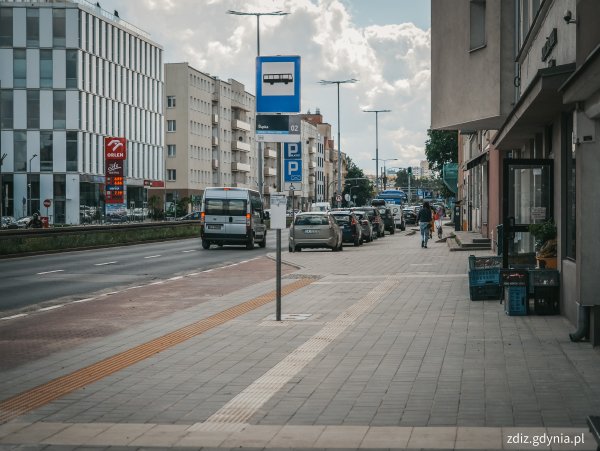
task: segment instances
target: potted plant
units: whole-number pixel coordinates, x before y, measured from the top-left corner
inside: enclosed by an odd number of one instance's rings
[[[557,239],[556,241],[557,231],[556,225],[551,219],[540,223],[529,225],[529,231],[535,239],[536,258],[540,266],[546,268],[556,268],[557,248]]]

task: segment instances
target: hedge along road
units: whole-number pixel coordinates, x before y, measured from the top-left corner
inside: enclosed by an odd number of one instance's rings
[[[133,245],[4,259],[0,259],[0,318],[19,313],[23,310],[49,307],[53,304],[72,301],[99,292],[106,292],[211,268],[219,267],[264,255],[275,250],[275,233],[268,233],[267,248],[256,247],[253,251],[241,246],[226,246],[222,248],[213,247],[209,250],[202,250],[200,238],[147,243]],[[281,240],[287,245],[286,239]]]

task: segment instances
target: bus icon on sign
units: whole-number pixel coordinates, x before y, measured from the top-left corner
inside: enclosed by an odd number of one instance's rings
[[[272,85],[276,83],[283,83],[287,85],[289,83],[293,82],[293,77],[291,73],[284,73],[282,74],[264,74],[263,77],[263,83],[268,83]]]

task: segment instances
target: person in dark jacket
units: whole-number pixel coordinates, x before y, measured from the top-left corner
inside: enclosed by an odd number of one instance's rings
[[[419,224],[421,234],[422,242],[421,244],[422,248],[427,248],[427,243],[429,238],[429,234],[430,224],[432,220],[432,214],[429,202],[425,201],[423,204],[417,215],[417,220]]]
[[[35,212],[32,217],[26,226],[26,228],[42,228],[43,225],[41,220],[40,217],[39,213]]]

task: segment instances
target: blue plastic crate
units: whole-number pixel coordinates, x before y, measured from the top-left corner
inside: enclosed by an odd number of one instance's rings
[[[507,315],[512,316],[523,316],[528,314],[528,297],[527,286],[506,286],[504,292],[504,310]]]
[[[489,285],[495,285],[500,286],[500,268],[490,269],[474,269],[469,271],[469,283],[470,287]]]
[[[468,259],[469,259],[469,270],[479,269],[502,268],[502,256],[483,256],[477,257],[471,254]]]

